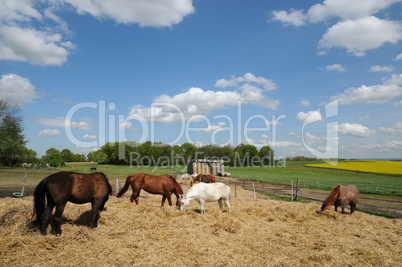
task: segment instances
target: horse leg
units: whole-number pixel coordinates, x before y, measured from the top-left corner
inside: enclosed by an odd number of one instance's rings
[[[337,213],[338,209],[337,211],[338,207],[335,203],[335,210]]]
[[[346,208],[342,207],[342,214],[345,214],[345,209]]]
[[[356,208],[356,204],[351,204],[350,207],[351,205],[351,210],[350,215],[354,212]]]
[[[231,208],[229,200],[229,198],[226,198],[225,201],[226,206],[228,207],[228,211],[231,212]]]
[[[99,218],[99,211],[101,206],[104,205],[103,202],[103,200],[98,199],[92,202],[92,209],[90,221],[89,227],[92,228],[96,228],[98,227],[97,223]]]
[[[201,214],[205,213],[204,205],[204,201],[202,200],[200,200],[200,206]]]
[[[134,202],[135,201],[138,206],[138,202],[141,189],[137,190],[132,189],[134,190],[133,191],[132,195],[130,199],[131,202]]]
[[[161,202],[161,207],[163,207],[166,199],[166,195],[163,195]]]
[[[172,206],[171,194],[167,194],[167,197],[169,205]]]
[[[44,212],[40,220],[41,222],[41,233],[42,235],[46,235],[47,229],[49,223],[49,219],[51,215],[51,213],[54,207],[54,203],[52,201],[48,201],[47,207],[46,207]]]
[[[67,202],[63,202],[61,203],[57,203],[56,205],[56,209],[54,217],[54,222],[56,235],[60,235],[62,234],[61,227],[61,217],[64,211],[64,210],[66,203]]]
[[[223,204],[222,199],[221,197],[218,201],[219,205],[219,208],[221,212],[223,212],[222,207],[223,209]]]

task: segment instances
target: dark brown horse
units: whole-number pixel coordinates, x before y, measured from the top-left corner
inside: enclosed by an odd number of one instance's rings
[[[97,222],[99,218],[98,210],[102,211],[109,197],[109,194],[112,194],[112,188],[106,176],[102,173],[83,174],[72,172],[63,171],[51,175],[41,181],[37,186],[34,192],[34,216],[36,213],[36,220],[30,223],[30,229],[40,224],[41,233],[45,236],[52,211],[56,205],[56,209],[54,219],[55,230],[56,234],[61,234],[61,219],[66,203],[69,201],[76,204],[82,204],[91,202],[92,206],[92,211],[89,226],[92,228],[97,227]]]
[[[163,206],[167,197],[170,206],[172,206],[171,194],[174,193],[177,198],[176,206],[179,206],[180,204],[178,200],[179,196],[183,194],[183,191],[181,187],[173,177],[169,175],[164,175],[156,176],[150,175],[143,173],[137,173],[128,176],[126,180],[125,184],[120,190],[117,195],[119,199],[128,189],[131,184],[132,190],[132,195],[130,199],[131,203],[135,200],[136,204],[138,204],[139,197],[141,189],[142,189],[149,193],[154,194],[159,194],[163,195],[161,206]]]
[[[191,187],[195,182],[199,181],[197,182],[211,183],[215,183],[216,177],[214,175],[210,174],[199,174],[191,180],[190,185]]]
[[[342,206],[342,213],[345,214],[345,207],[349,204],[351,208],[350,215],[354,212],[356,208],[356,204],[360,203],[359,202],[359,191],[356,186],[352,185],[343,185],[345,186],[338,185],[332,190],[324,201],[321,207],[321,211],[324,211],[325,209],[329,209],[333,203],[335,207],[335,211],[337,211],[338,206]]]

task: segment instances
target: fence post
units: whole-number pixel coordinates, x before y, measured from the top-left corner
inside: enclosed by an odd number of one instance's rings
[[[297,201],[298,197],[299,186],[300,178],[297,178],[296,193],[295,197],[295,201]]]
[[[119,191],[119,181],[120,180],[116,179],[116,195]]]
[[[254,195],[254,199],[256,199],[255,187],[255,183],[253,181],[253,189]]]
[[[293,180],[291,180],[291,203],[293,200]]]
[[[237,183],[235,181],[235,197],[237,197]]]

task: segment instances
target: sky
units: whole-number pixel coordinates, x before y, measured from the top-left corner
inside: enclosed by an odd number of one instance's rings
[[[201,146],[208,144],[229,145],[252,144],[259,148],[268,144],[275,152],[276,158],[300,155],[321,158],[402,158],[402,0],[311,0],[299,1],[239,0],[235,1],[187,0],[117,0],[113,1],[93,0],[0,0],[0,96],[16,103],[20,108],[28,148],[35,150],[40,158],[49,148],[68,149],[75,153],[86,154],[99,149],[107,142],[135,141],[141,143],[149,141],[173,145],[189,142]]]

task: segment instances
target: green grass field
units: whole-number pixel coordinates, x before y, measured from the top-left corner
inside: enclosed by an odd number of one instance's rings
[[[357,186],[361,193],[368,193],[386,195],[390,196],[395,195],[402,196],[402,176],[356,172],[343,170],[306,167],[307,162],[286,162],[286,165],[281,167],[225,167],[225,171],[231,173],[231,177],[266,182],[276,184],[284,184],[289,185],[293,182],[295,185],[297,178],[300,178],[300,186],[304,187],[326,189],[330,189],[339,184],[353,184]],[[124,179],[130,174],[138,172],[142,172],[157,175],[167,173],[173,175],[176,173],[186,172],[186,168],[182,166],[162,167],[147,167],[108,165],[92,165],[88,163],[82,164],[72,164],[67,167],[55,169],[25,169],[21,168],[11,169],[0,169],[0,186],[5,186],[13,184],[23,184],[25,172],[27,172],[27,185],[35,185],[44,178],[52,173],[63,170],[67,170],[88,173],[91,166],[95,166],[98,171],[102,171],[111,179]]]

